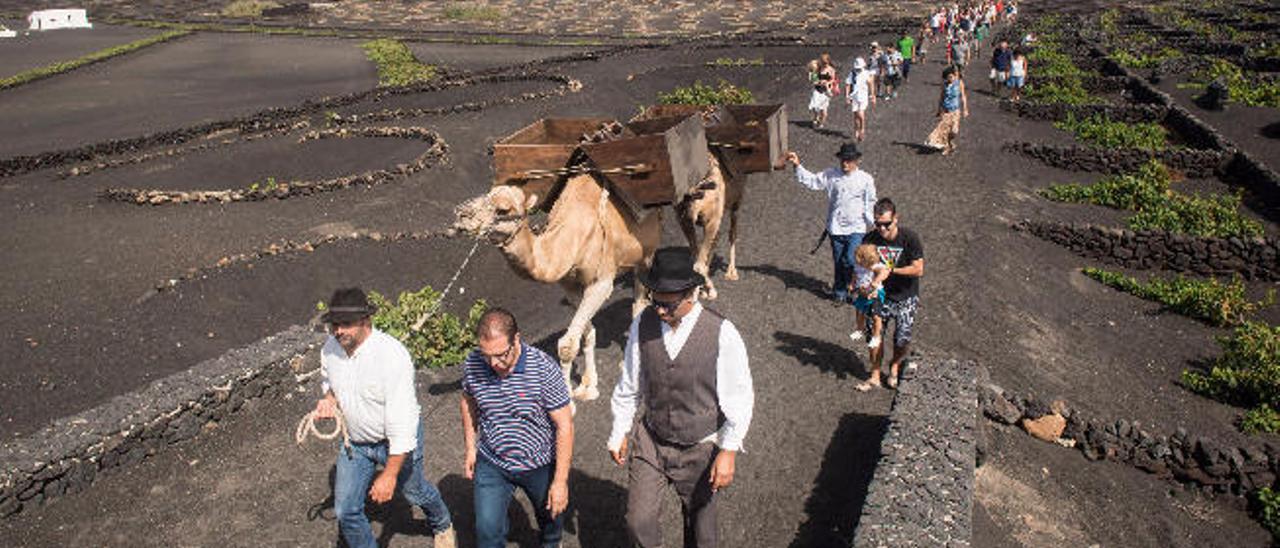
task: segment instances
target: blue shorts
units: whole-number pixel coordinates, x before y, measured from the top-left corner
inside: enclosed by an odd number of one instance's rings
[[[885,303],[885,292],[883,288],[879,288],[875,296],[871,298],[864,296],[859,293],[856,299],[854,300],[853,305],[857,310],[865,314],[869,314],[878,313],[879,308]]]
[[[1005,82],[1007,87],[1012,88],[1022,88],[1024,84],[1024,77],[1020,76],[1009,76]]]

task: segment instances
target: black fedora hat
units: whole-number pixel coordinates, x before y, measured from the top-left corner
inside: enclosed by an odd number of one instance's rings
[[[652,291],[660,293],[674,293],[686,291],[704,284],[705,278],[694,270],[693,255],[688,247],[672,247],[658,250],[655,254],[652,264],[648,271],[639,273],[638,277],[642,284]]]
[[[327,310],[321,319],[324,323],[335,324],[354,322],[373,315],[378,310],[369,303],[367,296],[361,288],[340,288],[334,292],[328,304]]]
[[[836,154],[837,158],[844,161],[855,161],[861,158],[862,154],[855,143],[844,143]]]

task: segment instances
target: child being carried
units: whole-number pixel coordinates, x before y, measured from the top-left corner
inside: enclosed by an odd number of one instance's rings
[[[852,340],[859,341],[866,335],[863,330],[870,318],[871,333],[867,345],[870,349],[880,347],[883,320],[879,314],[880,307],[884,305],[885,295],[883,285],[890,273],[889,267],[881,262],[875,244],[860,244],[855,251],[855,278],[849,289],[852,293],[855,289],[857,296],[853,304],[856,310],[855,330],[849,335]]]

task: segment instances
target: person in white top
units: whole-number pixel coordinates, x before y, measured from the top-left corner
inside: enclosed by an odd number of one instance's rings
[[[875,104],[876,99],[874,71],[868,70],[866,61],[861,57],[854,59],[853,69],[846,78],[847,100],[852,112],[852,136],[855,141],[861,141],[865,138],[866,128],[866,111],[869,105]]]
[[[607,447],[615,464],[629,466],[627,522],[633,541],[642,547],[662,546],[663,538],[660,520],[661,497],[667,484],[673,486],[682,503],[685,546],[714,547],[717,542],[715,493],[730,486],[734,480],[736,455],[742,450],[753,412],[754,393],[745,345],[733,323],[697,302],[697,292],[706,279],[693,270],[693,258],[689,248],[668,248],[656,251],[652,267],[637,277],[652,293],[652,305],[632,320],[624,354],[624,369],[612,396],[613,424]],[[644,409],[636,421],[641,401]]]
[[[797,182],[811,190],[826,191],[828,199],[825,236],[829,236],[832,251],[833,263],[832,299],[838,304],[850,301],[848,288],[854,274],[854,251],[874,223],[872,209],[877,199],[874,178],[858,166],[862,155],[855,143],[844,143],[836,154],[841,165],[815,173],[805,168],[795,152],[786,153],[786,160],[795,166]]]
[[[324,394],[315,407],[316,418],[333,418],[340,412],[348,431],[350,445],[340,450],[335,464],[334,505],[341,535],[350,548],[374,547],[378,545],[364,511],[366,496],[379,504],[390,501],[397,488],[410,503],[421,508],[434,535],[434,546],[453,548],[456,543],[450,514],[437,488],[426,480],[423,471],[423,433],[415,387],[412,359],[407,349],[398,340],[372,327],[372,317],[376,310],[359,287],[336,290],[322,319],[332,330],[321,352],[322,390]],[[384,469],[374,477],[378,465]]]

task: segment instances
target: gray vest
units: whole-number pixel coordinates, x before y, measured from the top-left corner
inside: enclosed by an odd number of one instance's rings
[[[661,320],[650,307],[642,312],[638,329],[639,341],[641,389],[645,403],[644,424],[656,439],[672,444],[693,445],[718,430],[725,420],[719,406],[717,391],[717,363],[719,351],[719,337],[723,316],[704,307],[685,344],[674,360],[669,357],[662,338]]]

